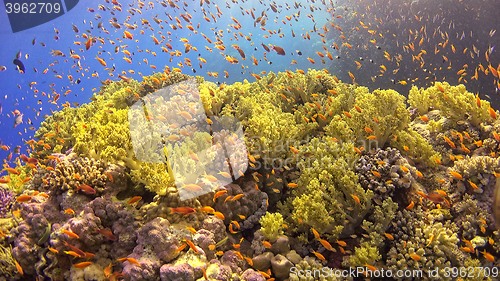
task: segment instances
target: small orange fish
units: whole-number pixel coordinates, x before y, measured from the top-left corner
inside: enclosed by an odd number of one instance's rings
[[[50,251],[54,253],[57,254],[60,252],[58,250],[50,247],[48,248],[49,250]]]
[[[469,184],[475,189],[479,189],[479,188],[476,184],[469,180],[468,179]]]
[[[107,172],[104,174],[108,177],[109,181],[114,182],[114,180],[112,174],[108,172]]]
[[[28,195],[21,195],[17,197],[16,200],[18,202],[27,202],[31,200],[32,198],[32,196]]]
[[[111,262],[104,270],[104,274],[106,278],[109,278],[111,276],[113,265]]]
[[[125,260],[133,264],[141,266],[141,265],[136,259],[132,258],[128,258]]]
[[[445,136],[443,136],[443,137],[448,144],[453,148],[456,148],[455,144],[448,138]]]
[[[85,256],[85,253],[81,250],[78,248],[74,246],[73,246],[66,241],[64,241],[65,246],[69,247],[70,248],[75,252],[79,254],[81,257]]]
[[[334,251],[334,250],[330,243],[327,241],[323,239],[319,239],[320,242],[323,246],[326,249],[330,251]]]
[[[297,149],[291,146],[290,145],[290,149],[293,153],[298,154],[299,152]]]
[[[429,122],[429,120],[427,116],[420,116],[419,118],[423,121],[425,122]]]
[[[180,252],[185,249],[188,245],[187,244],[183,244],[179,247],[178,247],[176,251],[175,250],[176,253]]]
[[[495,120],[497,119],[497,115],[495,110],[493,108],[489,107],[488,109],[489,111],[490,117]]]
[[[325,260],[325,257],[321,254],[317,252],[313,251],[312,252],[317,258],[321,260]]]
[[[19,263],[15,260],[14,259],[14,263],[18,272],[22,275],[24,275],[23,269],[22,268]]]
[[[203,211],[208,213],[212,213],[216,211],[211,207],[209,206],[206,206],[201,208],[198,210]]]
[[[71,231],[65,229],[61,229],[61,233],[62,232],[71,238],[78,239],[79,239],[79,236],[75,233]]]
[[[103,228],[101,229],[97,229],[93,232],[95,233],[99,233],[105,237],[108,241],[117,241],[117,237],[108,229]]]
[[[408,210],[412,209],[414,207],[414,203],[412,200],[411,203],[405,208]]]
[[[170,214],[177,213],[185,215],[188,215],[196,212],[196,209],[189,207],[179,207],[175,208],[170,208],[171,210]]]
[[[241,194],[238,194],[234,196],[231,200],[232,201],[237,200],[243,197],[243,196],[242,192]]]
[[[127,202],[127,205],[130,205],[135,203],[141,200],[143,198],[140,196],[136,196],[132,198]]]
[[[493,131],[492,133],[494,137],[497,142],[500,142],[500,136],[495,132],[497,131]]]
[[[220,212],[214,212],[214,215],[220,219],[224,220],[225,219],[224,215]]]
[[[312,231],[316,239],[320,239],[320,234],[313,228],[312,227]]]
[[[185,184],[181,187],[180,188],[192,191],[199,191],[203,190],[198,184],[194,184],[192,183],[190,184]]]
[[[459,180],[462,180],[463,178],[461,174],[453,171],[448,172],[454,177]]]
[[[82,190],[84,193],[89,194],[95,194],[96,192],[93,188],[88,185],[84,184],[85,185],[80,185],[77,187],[77,191]]]
[[[83,262],[76,264],[73,265],[74,268],[84,268],[91,265],[93,263],[91,262],[90,262],[86,261],[88,262]]]
[[[339,245],[344,247],[347,246],[347,243],[343,241],[339,240],[337,240],[336,243],[339,244]]]
[[[421,259],[421,257],[419,255],[415,254],[410,254],[410,256],[413,260],[418,261],[422,260]]]
[[[230,179],[231,177],[231,175],[229,173],[220,171],[219,171],[218,175],[219,174],[226,178]]]
[[[266,240],[262,241],[262,245],[263,243],[264,247],[269,248],[273,247],[272,246],[270,242],[268,241],[264,241]]]
[[[217,198],[227,193],[227,190],[221,190],[223,191],[219,191],[215,193],[213,200],[214,203],[216,199]]]
[[[195,253],[198,253],[198,249],[196,247],[193,242],[188,239],[185,239],[185,241]]]

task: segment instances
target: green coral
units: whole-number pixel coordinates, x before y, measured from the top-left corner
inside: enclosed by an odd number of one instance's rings
[[[363,220],[363,228],[368,233],[368,237],[363,237],[361,240],[360,247],[356,247],[353,255],[345,260],[345,265],[353,267],[362,267],[366,265],[374,265],[382,257],[379,254],[379,248],[384,247],[384,241],[382,237],[390,226],[392,220],[395,218],[398,205],[397,203],[393,202],[390,197],[383,201],[381,206],[375,206],[373,214],[369,219],[374,221]]]
[[[312,227],[321,233],[326,233],[334,242],[340,234],[347,235],[354,233],[354,229],[361,223],[363,218],[371,208],[372,191],[366,191],[358,184],[358,176],[352,171],[353,163],[357,160],[358,156],[352,143],[341,144],[330,140],[315,138],[301,148],[314,156],[300,161],[298,165],[302,172],[298,182],[299,188],[295,188],[293,192],[294,196],[288,203],[281,205],[282,211],[291,213],[291,223],[301,227],[302,223]]]
[[[0,269],[1,275],[9,280],[12,280],[19,277],[19,274],[16,268],[15,261],[12,254],[12,246],[6,247],[0,244]]]
[[[477,101],[475,95],[467,91],[465,85],[461,84],[457,86],[451,86],[444,81],[426,89],[420,88],[413,86],[409,93],[409,102],[412,107],[418,109],[418,113],[422,115],[427,113],[430,108],[441,110],[441,115],[445,116],[455,123],[459,121],[469,120],[473,126],[478,127],[479,124],[491,120],[489,113],[490,103],[485,100],[480,100],[480,107]]]
[[[350,127],[357,136],[357,141],[364,143],[369,135],[374,135],[378,143],[377,146],[382,148],[394,131],[406,129],[410,121],[410,114],[405,102],[406,98],[393,90],[376,90],[371,93],[365,92],[357,95],[355,104],[359,107],[359,111],[355,108],[350,109],[351,118],[345,118]],[[374,133],[369,133],[365,131],[365,127],[369,127]],[[367,144],[365,147],[369,147]]]
[[[261,225],[261,231],[264,237],[269,240],[273,241],[277,239],[279,235],[283,234],[283,221],[284,223],[283,216],[279,213],[271,213],[267,212],[263,217],[261,217],[259,221]]]
[[[160,193],[164,193],[168,186],[174,183],[164,163],[165,159],[156,159],[161,156],[150,153],[147,148],[157,144],[161,141],[160,131],[152,130],[145,147],[132,147],[129,119],[129,105],[138,100],[138,96],[144,96],[162,87],[187,79],[187,77],[175,73],[170,76],[166,76],[162,73],[157,73],[151,76],[144,76],[141,83],[129,78],[126,82],[111,82],[102,87],[101,91],[91,99],[94,101],[76,108],[67,107],[51,116],[44,121],[35,136],[42,139],[44,135],[55,133],[59,139],[52,137],[45,138],[45,142],[53,147],[53,150],[44,150],[40,157],[53,152],[63,152],[71,148],[76,154],[89,156],[112,163],[123,164],[132,170],[131,175],[135,183],[144,183],[148,189]],[[161,82],[157,84],[153,78]],[[139,156],[144,161],[138,161]],[[134,149],[139,155],[134,154]],[[147,155],[148,159],[141,156]]]
[[[373,246],[370,242],[362,242],[359,247],[355,247],[355,253],[349,257],[349,264],[354,267],[362,267],[368,265],[372,265],[381,258],[381,256],[377,247]]]
[[[391,139],[390,146],[397,148],[401,151],[403,155],[405,154],[412,157],[413,160],[422,163],[424,163],[431,167],[435,167],[442,158],[441,154],[435,151],[432,145],[420,134],[415,131],[411,128],[406,130],[402,130],[394,132],[395,137]]]
[[[437,269],[439,276],[444,280],[452,280],[451,276],[446,277],[445,271],[452,267],[463,267],[466,256],[458,247],[459,239],[457,234],[458,230],[457,226],[450,221],[445,219],[445,215],[432,215],[422,210],[421,206],[418,207],[411,210],[403,210],[397,213],[397,228],[399,231],[394,238],[393,246],[388,253],[388,258],[386,262],[388,268],[394,272],[398,270],[413,270],[418,269],[423,271],[424,276],[429,276],[429,271]],[[397,278],[396,280],[405,280]],[[425,280],[421,278],[417,280]]]

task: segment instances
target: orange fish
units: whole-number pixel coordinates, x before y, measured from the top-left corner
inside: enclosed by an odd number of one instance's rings
[[[127,205],[130,205],[135,203],[141,200],[143,198],[140,196],[136,196],[132,198],[127,202]]]
[[[321,254],[317,252],[313,251],[312,252],[317,258],[321,260],[325,260],[325,257]]]
[[[269,248],[273,247],[272,246],[270,242],[268,241],[264,241],[266,240],[262,241],[262,245],[263,243],[264,247]]]
[[[196,247],[193,242],[188,239],[185,239],[185,241],[195,253],[198,253],[198,249]]]
[[[63,229],[61,229],[61,233],[62,232],[71,238],[78,239],[79,239],[79,236],[75,233],[69,230]]]
[[[216,212],[215,211],[212,207],[208,206],[206,206],[201,208],[198,210],[210,213]]]
[[[91,265],[93,263],[91,262],[80,262],[82,263],[74,264],[73,267],[76,268],[84,268]]]
[[[133,264],[141,266],[141,265],[136,259],[132,258],[126,258],[126,262],[127,261]]]
[[[32,198],[32,196],[28,195],[21,195],[17,197],[16,200],[18,202],[27,202],[31,200]]]
[[[323,246],[326,249],[330,251],[334,251],[334,250],[330,243],[327,241],[323,239],[319,239],[320,242]]]
[[[412,200],[411,203],[405,208],[408,210],[412,209],[414,207],[414,203]]]
[[[96,192],[93,188],[88,185],[84,184],[85,185],[81,185],[77,187],[77,191],[82,190],[84,193],[89,194],[95,194]]]
[[[491,262],[494,262],[495,260],[494,256],[486,252],[486,250],[482,251],[484,252],[481,252],[486,259]]]
[[[459,180],[462,180],[463,178],[461,174],[453,171],[448,172],[454,177]]]
[[[176,208],[170,208],[171,210],[170,214],[177,213],[185,215],[188,215],[196,212],[196,209],[194,209],[190,207],[178,207]]]
[[[410,254],[410,256],[413,260],[418,261],[422,260],[421,259],[421,257],[419,255],[415,254]]]
[[[195,184],[185,184],[181,187],[179,188],[184,188],[191,191],[199,191],[203,190],[199,185]]]
[[[15,265],[18,272],[22,275],[24,275],[23,269],[22,268],[19,263],[15,260],[14,261]]]
[[[224,215],[220,212],[214,212],[213,214],[217,217],[223,220],[225,219]]]
[[[110,230],[104,228],[102,229],[97,229],[93,232],[95,233],[99,233],[104,236],[109,241],[117,241],[117,237],[114,235],[113,234]]]
[[[82,256],[79,254],[73,251],[64,251],[65,254],[70,255],[76,257],[85,257],[83,256]]]
[[[216,199],[217,198],[227,193],[227,190],[221,190],[223,191],[219,191],[215,193],[213,200],[214,203]]]
[[[445,139],[445,140],[453,149],[456,148],[455,144],[448,138],[445,136],[442,137]]]
[[[490,117],[495,120],[497,119],[497,115],[495,110],[493,108],[489,107],[488,109],[489,111]]]
[[[124,31],[124,33],[125,37],[129,39],[133,39],[133,37],[131,33],[127,31]]]

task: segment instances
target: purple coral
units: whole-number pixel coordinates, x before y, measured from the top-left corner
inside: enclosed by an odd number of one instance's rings
[[[168,264],[163,265],[160,269],[160,277],[162,281],[178,280],[181,281],[192,281],[196,280],[193,267],[187,263],[183,263],[183,264],[176,265]]]
[[[141,227],[137,232],[137,245],[134,249],[134,253],[140,256],[145,256],[143,255],[152,256],[149,258],[156,258],[164,262],[168,262],[175,258],[178,254],[176,251],[180,245],[179,241],[170,230],[170,224],[168,220],[161,218],[157,218]]]
[[[2,186],[0,186],[0,215],[3,219],[9,212],[11,207],[14,200],[14,193],[12,190],[5,188]]]
[[[224,214],[225,218],[225,223],[228,224],[233,220],[238,221],[241,227],[240,230],[251,229],[254,225],[258,224],[259,220],[267,211],[267,194],[256,189],[255,188],[255,182],[251,181],[241,183],[241,186],[236,184],[230,184],[224,187],[228,192],[224,195],[218,198],[214,208]],[[224,201],[229,196],[234,196],[239,194],[244,194],[240,199]],[[247,218],[242,221],[239,215],[243,215]]]
[[[358,160],[356,164],[355,169],[359,176],[359,182],[363,188],[372,190],[374,193],[374,200],[378,205],[384,200],[390,197],[393,197],[394,192],[410,189],[411,184],[416,181],[416,169],[409,165],[408,161],[403,157],[397,149],[388,147],[385,150],[377,149],[376,153],[365,155]],[[406,172],[400,167],[404,166],[410,172]]]

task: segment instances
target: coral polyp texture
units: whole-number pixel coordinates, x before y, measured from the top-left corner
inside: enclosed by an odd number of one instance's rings
[[[31,142],[31,154],[20,156],[19,168],[4,178],[0,191],[0,257],[0,274],[4,280],[119,280],[345,280],[333,275],[317,277],[310,275],[316,270],[343,270],[362,267],[366,270],[423,270],[424,275],[411,280],[427,280],[425,276],[433,270],[444,276],[448,267],[495,266],[500,241],[493,203],[499,187],[500,165],[498,158],[500,123],[489,103],[468,92],[464,86],[437,82],[429,88],[411,88],[408,98],[391,89],[373,90],[341,81],[324,71],[310,70],[278,73],[270,72],[252,82],[246,81],[221,85],[175,72],[144,76],[141,82],[130,79],[105,83],[88,104],[61,109],[46,119],[35,134],[45,147]],[[483,271],[470,280],[493,280]],[[158,95],[167,89],[177,94],[169,97]],[[386,280],[409,280],[393,277]]]

